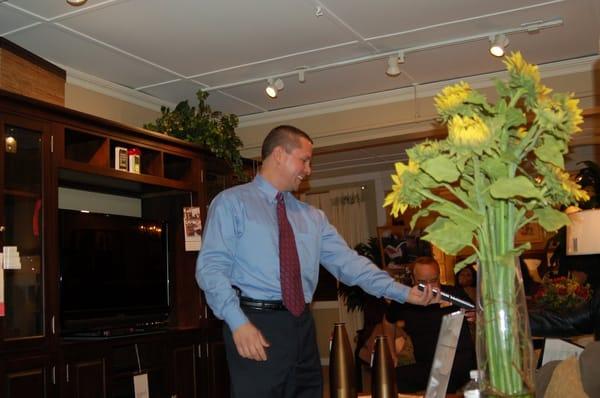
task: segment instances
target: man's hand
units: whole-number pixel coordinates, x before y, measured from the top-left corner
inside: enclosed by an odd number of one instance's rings
[[[242,325],[233,332],[233,340],[239,355],[245,358],[260,361],[267,361],[267,356],[265,348],[271,346],[262,334],[252,323],[249,322]]]
[[[424,291],[419,290],[418,286],[414,285],[411,289],[407,298],[406,302],[417,305],[421,305],[425,306],[434,303],[440,303],[440,295],[434,295],[432,289],[430,285],[425,285]]]
[[[472,323],[476,321],[476,311],[474,310],[466,310],[465,313],[465,317],[468,322]]]

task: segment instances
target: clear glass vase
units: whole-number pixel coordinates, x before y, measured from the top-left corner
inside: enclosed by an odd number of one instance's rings
[[[480,263],[477,274],[477,323],[476,342],[478,366],[482,376],[480,381],[482,393],[490,397],[533,397],[535,389],[534,384],[534,361],[525,294],[518,258],[515,258],[514,266]]]

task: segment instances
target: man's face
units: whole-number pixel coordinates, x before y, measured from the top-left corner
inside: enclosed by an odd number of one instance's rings
[[[288,154],[283,147],[281,149],[280,170],[283,183],[285,184],[284,190],[289,191],[297,191],[302,181],[311,174],[312,145],[306,138],[299,138],[299,146],[295,148]]]
[[[429,264],[422,264],[416,263],[413,273],[413,275],[416,284],[421,283],[431,286],[433,288],[440,288],[439,273],[438,268],[433,265]]]

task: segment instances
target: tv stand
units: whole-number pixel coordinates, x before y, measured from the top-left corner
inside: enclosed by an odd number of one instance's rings
[[[216,321],[207,307],[193,276],[197,252],[185,252],[183,228],[183,207],[197,206],[205,220],[209,194],[208,167],[228,175],[211,154],[202,147],[166,135],[132,127],[0,90],[0,131],[5,139],[11,133],[19,143],[19,150],[9,154],[3,148],[0,165],[5,177],[0,182],[3,198],[0,202],[0,213],[11,215],[3,221],[2,230],[19,249],[23,268],[10,271],[10,277],[5,277],[5,288],[7,309],[0,328],[0,388],[6,398],[98,396],[113,398],[133,395],[132,375],[139,371],[135,348],[139,350],[141,370],[148,373],[151,397],[222,397],[229,395],[227,373],[220,322]],[[66,323],[61,319],[59,271],[58,207],[66,197],[60,193],[69,190],[134,199],[143,218],[167,221],[172,226],[171,257],[171,306],[167,326],[140,325],[130,328],[116,324],[116,329],[91,333],[85,329],[104,325],[72,325],[71,330],[81,330],[85,333],[71,334],[61,328]],[[115,154],[120,147],[141,149],[140,174],[115,168]]]
[[[124,328],[115,328],[99,330],[80,332],[69,333],[63,335],[63,340],[92,340],[113,339],[134,336],[157,334],[165,333],[169,330],[165,327],[159,328],[155,327],[149,328],[130,327]]]

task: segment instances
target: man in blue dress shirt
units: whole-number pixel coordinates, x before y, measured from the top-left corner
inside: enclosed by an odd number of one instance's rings
[[[310,303],[317,284],[320,264],[346,285],[358,285],[372,295],[397,301],[423,305],[440,300],[432,295],[430,288],[423,292],[395,282],[389,275],[350,248],[329,222],[323,212],[297,199],[291,194],[311,172],[312,140],[305,132],[292,126],[277,126],[267,135],[262,146],[263,163],[260,172],[252,182],[223,191],[211,203],[204,232],[203,245],[197,260],[196,279],[215,315],[225,321],[224,336],[233,397],[267,397],[322,398],[322,379],[313,318],[307,304],[301,315],[295,316],[283,306],[280,279],[279,236],[276,194],[283,193],[288,220],[293,230],[299,259],[302,289],[305,303]]]

